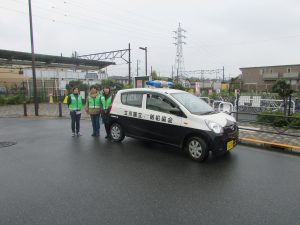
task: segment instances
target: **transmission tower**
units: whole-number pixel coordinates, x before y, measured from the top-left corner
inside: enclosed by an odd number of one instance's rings
[[[179,82],[183,80],[184,70],[185,72],[184,64],[183,49],[183,45],[187,43],[184,41],[186,38],[187,37],[183,34],[187,32],[182,27],[181,29],[181,25],[179,22],[179,26],[177,30],[172,32],[176,33],[175,34],[175,37],[172,37],[175,39],[175,43],[173,44],[176,46],[176,50],[175,67],[175,73]]]

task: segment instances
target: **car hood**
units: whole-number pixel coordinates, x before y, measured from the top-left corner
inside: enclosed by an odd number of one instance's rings
[[[197,116],[208,121],[211,121],[217,123],[223,127],[229,126],[235,123],[237,123],[236,122],[235,118],[230,115],[229,115],[225,113],[221,112],[222,113],[218,113],[207,115]]]

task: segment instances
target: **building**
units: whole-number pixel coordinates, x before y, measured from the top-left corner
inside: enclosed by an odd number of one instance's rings
[[[207,89],[211,89],[215,91],[222,89],[221,88],[221,84],[222,84],[221,80],[217,79],[204,79],[202,80],[197,78],[191,77],[193,78],[187,78],[185,81],[185,87],[190,88],[195,88],[197,82],[199,85],[199,86],[202,90],[204,89],[209,90]]]
[[[37,91],[53,93],[59,93],[63,94],[66,88],[66,84],[73,80],[79,80],[86,84],[91,85],[102,82],[100,81],[107,78],[107,74],[104,70],[107,66],[114,65],[116,63],[103,61],[69,57],[58,56],[39,54],[35,54],[36,77]],[[32,57],[31,53],[13,51],[0,49],[0,84],[1,90],[18,89],[22,88],[28,90],[28,96],[32,95],[33,86],[32,75]]]
[[[23,86],[27,83],[28,78],[24,77],[23,72],[23,71],[18,68],[1,68],[0,66],[0,94],[6,93],[9,92],[10,89],[14,89],[19,88]]]
[[[240,68],[241,72],[240,78],[242,82],[242,89],[247,91],[254,90],[258,90],[262,91],[265,90],[270,91],[272,87],[276,81],[282,79],[286,80],[291,83],[292,88],[296,91],[300,91],[299,73],[300,75],[300,64],[295,64],[293,65],[286,65],[268,66],[254,67],[250,67]]]
[[[108,78],[117,82],[118,83],[120,83],[124,85],[128,85],[129,84],[129,80],[128,76],[109,76]]]
[[[60,90],[65,90],[66,84],[67,84],[71,81],[75,80],[79,80],[86,84],[91,85],[93,85],[97,83],[101,83],[102,78],[103,79],[107,79],[107,75],[105,71],[99,70],[98,71],[94,70],[88,71],[80,70],[76,70],[60,68],[40,68],[36,69],[36,78],[39,80],[56,80],[57,84],[58,85]],[[30,69],[23,69],[24,76],[29,78],[32,77],[32,70]]]

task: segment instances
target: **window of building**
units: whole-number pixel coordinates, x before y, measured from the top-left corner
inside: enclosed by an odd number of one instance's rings
[[[264,72],[264,69],[260,69],[259,72],[261,76]]]
[[[121,96],[121,100],[122,104],[132,106],[141,108],[142,107],[143,93],[123,93]]]
[[[291,80],[290,84],[293,85],[297,85],[297,80]]]
[[[291,73],[291,67],[289,67],[288,69],[287,67],[287,72],[290,73]]]
[[[91,80],[95,79],[98,79],[98,77],[97,73],[87,73],[86,75],[86,79],[93,79]]]

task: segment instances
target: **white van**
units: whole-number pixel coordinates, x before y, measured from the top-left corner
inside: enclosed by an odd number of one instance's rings
[[[227,152],[234,148],[238,140],[238,129],[235,119],[231,116],[225,113],[216,113],[206,102],[191,94],[180,90],[160,88],[139,88],[133,89],[122,90],[117,93],[112,104],[110,120],[110,133],[112,141],[119,142],[123,140],[125,136],[153,141],[178,147],[187,151],[193,160],[204,161],[208,156],[210,151],[214,153],[218,153]]]

